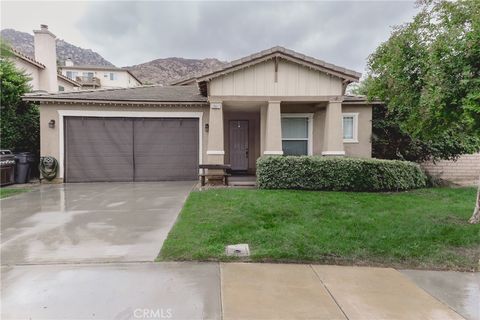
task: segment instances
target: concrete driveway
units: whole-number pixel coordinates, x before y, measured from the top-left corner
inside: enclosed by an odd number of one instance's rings
[[[185,200],[195,182],[162,182],[160,183],[99,183],[52,185],[43,185],[39,189],[1,201],[1,238],[2,242],[1,251],[2,265],[60,263],[154,261]]]
[[[2,319],[221,319],[220,284],[220,272],[218,264],[175,263],[153,263],[195,182],[163,182],[159,183],[124,183],[44,185],[33,191],[1,200],[1,283]]]

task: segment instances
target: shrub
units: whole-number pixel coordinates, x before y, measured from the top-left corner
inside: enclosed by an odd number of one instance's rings
[[[12,61],[2,58],[0,61],[0,88],[1,92],[0,99],[0,111],[1,115],[0,120],[0,147],[3,149],[10,149],[15,152],[29,151],[39,156],[40,144],[39,132],[40,124],[39,110],[36,105],[22,101],[22,95],[30,91],[29,82],[29,78],[24,71],[17,70]]]
[[[349,191],[397,191],[425,187],[427,179],[424,173],[417,164],[408,161],[350,158],[327,158],[316,156],[270,156],[257,159],[257,181],[259,188],[268,189],[295,189]]]

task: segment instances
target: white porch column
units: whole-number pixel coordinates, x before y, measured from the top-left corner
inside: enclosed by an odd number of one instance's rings
[[[281,116],[280,101],[269,101],[266,111],[265,132],[265,148],[263,154],[266,155],[283,155],[282,145]]]
[[[324,145],[322,155],[327,156],[344,156],[345,154],[343,143],[343,129],[342,106],[342,101],[330,101],[327,106],[326,111],[325,124],[324,141]]]
[[[207,158],[209,164],[224,164],[224,139],[223,116],[223,110],[222,101],[210,101],[209,125],[208,140]]]
[[[266,121],[267,111],[267,107],[266,105],[262,105],[260,108],[260,155],[263,155],[265,150],[265,145],[266,127]]]

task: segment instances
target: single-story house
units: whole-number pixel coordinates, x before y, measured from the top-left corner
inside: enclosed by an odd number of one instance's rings
[[[29,95],[23,99],[40,103],[41,156],[54,156],[59,162],[59,179],[66,182],[191,180],[198,178],[198,164],[230,164],[233,172],[255,174],[256,159],[262,155],[301,155],[371,157],[372,104],[361,97],[344,95],[347,85],[360,79],[361,74],[281,47],[275,47],[232,62],[221,68],[202,73],[191,79],[177,82],[169,86],[143,86],[131,88]]]

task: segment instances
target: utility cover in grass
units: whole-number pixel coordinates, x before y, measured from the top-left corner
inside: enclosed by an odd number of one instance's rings
[[[250,254],[249,245],[247,244],[236,244],[234,245],[227,245],[225,249],[225,252],[227,256],[233,256],[242,257],[249,256]]]

